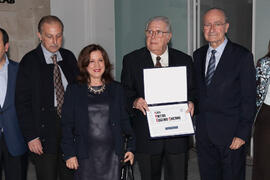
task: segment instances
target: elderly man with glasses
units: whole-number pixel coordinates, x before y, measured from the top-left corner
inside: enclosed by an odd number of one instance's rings
[[[189,105],[188,111],[193,115],[193,111],[194,107],[192,102],[193,92],[193,76],[192,61],[191,57],[175,49],[168,47],[168,44],[172,37],[171,27],[168,17],[159,17],[150,18],[145,28],[146,42],[146,47],[134,51],[124,56],[123,63],[123,68],[121,76],[121,81],[126,91],[127,97],[127,104],[132,120],[133,127],[136,135],[136,144],[137,142],[135,158],[138,162],[142,180],[160,180],[162,164],[164,163],[165,171],[165,180],[184,180],[186,177],[187,160],[186,153],[188,149],[188,137],[175,137],[155,139],[150,138],[146,115],[146,111],[148,111],[148,106],[144,96],[143,69],[147,68],[179,66],[187,66],[188,95]],[[178,76],[173,79],[168,79],[168,81],[173,81],[177,82]]]

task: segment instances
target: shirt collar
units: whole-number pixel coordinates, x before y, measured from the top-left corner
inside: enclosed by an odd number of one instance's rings
[[[3,71],[7,69],[9,62],[7,55],[5,53],[5,59],[6,59],[5,63],[1,69],[0,70]]]
[[[52,58],[51,60],[52,55],[56,54],[57,56],[57,62],[62,61],[60,60],[64,60],[63,59],[59,51],[58,51],[54,53],[49,52],[41,43],[41,47],[45,58],[47,64],[53,64]]]
[[[225,36],[225,40],[221,43],[223,44],[221,44],[214,50],[218,51],[217,52],[216,51],[217,55],[220,54],[222,54],[228,41],[228,40]],[[209,47],[207,53],[207,54],[211,54],[211,51],[215,49],[214,48],[209,45]]]
[[[165,51],[162,55],[158,55],[162,58],[160,59],[163,59],[168,57],[168,45]],[[155,54],[150,51],[150,53],[152,57],[152,59],[156,59],[157,56],[159,56]]]

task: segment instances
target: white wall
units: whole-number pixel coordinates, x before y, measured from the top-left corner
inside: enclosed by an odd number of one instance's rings
[[[64,25],[64,42],[63,47],[68,49],[72,51],[77,58],[81,49],[88,44],[95,43],[99,44],[104,47],[109,55],[112,64],[115,64],[115,28],[114,5],[114,0],[55,0],[50,0],[51,4],[51,14],[59,17],[63,21]]]

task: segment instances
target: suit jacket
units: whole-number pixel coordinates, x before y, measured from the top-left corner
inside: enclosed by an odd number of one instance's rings
[[[43,151],[47,153],[57,153],[60,143],[61,131],[60,126],[60,120],[57,116],[56,109],[54,105],[54,91],[53,72],[54,64],[47,64],[40,44],[36,49],[32,50],[23,57],[19,65],[18,75],[16,87],[16,108],[20,125],[26,142],[28,142],[38,137],[40,138],[43,147]],[[76,59],[72,52],[62,48],[59,48],[63,60],[57,63],[61,68],[69,84],[74,81],[78,72]]]
[[[4,130],[4,138],[9,152],[12,156],[16,156],[21,155],[26,152],[26,146],[19,125],[15,108],[15,87],[18,67],[18,63],[15,62],[9,59],[8,70],[8,82],[7,91],[4,103],[2,108],[0,108],[0,120]],[[0,135],[1,137],[1,132]]]
[[[178,153],[187,151],[188,145],[188,137],[173,137],[166,139],[150,139],[149,129],[146,117],[142,112],[138,110],[133,108],[133,103],[135,99],[140,97],[145,98],[144,91],[143,73],[143,69],[148,68],[155,68],[149,50],[145,47],[138,50],[136,50],[124,56],[123,63],[123,67],[121,77],[121,81],[127,95],[127,104],[128,110],[132,117],[132,124],[135,132],[136,138],[136,151],[143,153],[157,154],[162,152],[164,147],[167,152],[174,153]],[[193,68],[192,61],[191,57],[175,49],[170,48],[168,49],[169,59],[169,66],[186,66],[187,68],[188,95],[188,100],[193,101]],[[171,79],[171,81],[178,81],[176,76],[175,79]]]
[[[89,126],[88,125],[89,121],[88,114],[88,89],[86,84],[73,84],[69,85],[65,94],[65,101],[63,106],[62,117],[62,124],[63,130],[62,137],[62,143],[61,143],[64,154],[64,159],[67,159],[71,157],[76,156],[80,159],[88,158],[89,148],[96,148],[94,147],[88,147],[89,136],[88,135]],[[109,120],[112,130],[114,140],[115,148],[115,152],[121,157],[123,157],[124,149],[123,145],[124,143],[124,139],[123,134],[125,134],[128,138],[127,150],[134,152],[135,150],[135,137],[132,129],[130,123],[128,115],[125,109],[125,102],[124,91],[120,84],[116,82],[112,82],[106,85],[109,95]]]
[[[255,112],[256,88],[255,75],[255,71],[252,53],[241,46],[228,41],[216,69],[210,85],[207,87],[205,84],[205,70],[206,54],[209,46],[207,45],[202,47],[194,52],[194,64],[196,77],[196,81],[198,93],[197,93],[199,113],[196,119],[196,134],[198,139],[210,138],[213,143],[219,145],[226,145],[232,142],[233,137],[238,137],[246,141],[249,140]]]

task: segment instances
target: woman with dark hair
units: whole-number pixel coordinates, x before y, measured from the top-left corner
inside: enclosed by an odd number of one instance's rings
[[[91,44],[81,50],[78,60],[78,65],[80,72],[78,79],[78,83],[69,85],[66,90],[62,112],[62,147],[67,167],[71,169],[75,169],[75,180],[120,180],[120,160],[122,156],[125,162],[129,161],[132,165],[134,159],[135,141],[127,113],[124,107],[125,98],[124,97],[124,92],[120,84],[114,81],[111,75],[111,71],[112,67],[107,54],[105,50],[99,45]],[[124,152],[123,144],[127,137],[127,152]]]
[[[269,40],[268,49],[268,53],[262,58],[258,60],[256,68],[257,92],[257,98],[256,102],[257,110],[257,115],[255,123],[254,138],[254,152],[253,165],[252,180],[270,180],[270,153],[269,155],[270,149],[270,90],[269,86],[270,82],[270,42]]]

